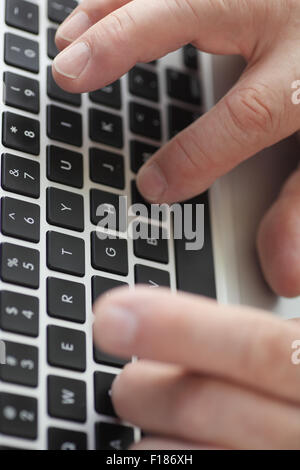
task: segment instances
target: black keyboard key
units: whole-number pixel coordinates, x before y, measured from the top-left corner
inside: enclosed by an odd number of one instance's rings
[[[33,337],[37,337],[39,333],[39,302],[38,298],[9,291],[0,291],[0,327],[1,329],[9,332]]]
[[[86,319],[86,314],[85,301],[86,297],[85,292],[85,285],[57,278],[49,277],[47,280],[47,312],[49,316],[69,321],[80,323],[84,323]]]
[[[35,73],[39,73],[39,43],[10,33],[5,33],[5,52],[4,59],[6,64],[26,70]]]
[[[187,45],[183,47],[183,55],[184,63],[186,67],[194,70],[198,70],[198,51],[196,47],[191,44],[187,44]]]
[[[31,288],[38,289],[39,287],[39,268],[40,256],[38,251],[25,247],[2,242],[1,249],[1,281]]]
[[[48,450],[56,450],[61,451],[65,450],[70,451],[83,451],[87,450],[87,435],[81,432],[63,429],[55,428],[48,428]]]
[[[49,269],[81,277],[85,276],[85,246],[83,240],[75,237],[56,232],[50,231],[47,234],[47,264]]]
[[[137,173],[143,164],[147,162],[155,152],[159,150],[159,148],[137,140],[131,140],[130,145],[130,152],[131,170],[135,173]]]
[[[133,226],[135,231],[141,235],[141,237],[134,240],[134,252],[137,257],[142,258],[149,260],[167,264],[169,260],[168,249],[167,232],[160,227],[156,227],[157,235],[155,232],[155,237],[151,237],[151,232],[154,226],[139,222],[135,222]]]
[[[54,326],[48,326],[47,331],[47,352],[48,362],[51,366],[83,372],[86,370],[86,340],[85,333],[76,330]]]
[[[124,282],[117,280],[103,277],[99,276],[93,276],[92,281],[92,296],[93,304],[97,299],[98,297],[104,294],[106,294],[112,289],[119,287],[123,287],[127,286],[128,288],[128,284]]]
[[[134,443],[134,429],[126,426],[103,422],[101,422],[96,424],[96,446],[97,450],[115,451],[119,451],[126,450]]]
[[[38,418],[37,400],[34,398],[0,392],[0,433],[11,436],[34,440],[37,438]]]
[[[124,159],[122,155],[106,151],[102,149],[94,148],[90,148],[90,179],[94,182],[105,185],[120,189],[124,189],[125,185],[124,164]]]
[[[162,136],[161,123],[161,117],[160,113],[158,109],[152,108],[136,103],[130,102],[130,128],[133,133],[147,137],[157,140],[161,140]]]
[[[72,12],[78,5],[78,2],[74,0],[48,0],[48,19],[51,21],[58,23],[62,23]]]
[[[90,93],[89,95],[92,102],[110,107],[117,109],[121,109],[122,102],[121,101],[121,91],[120,80],[118,80],[103,88]]]
[[[55,42],[55,37],[57,29],[55,28],[48,28],[47,31],[47,53],[49,58],[53,60],[59,52]]]
[[[199,117],[199,114],[190,111],[176,106],[170,105],[168,107],[168,118],[169,134],[169,138],[173,137],[191,124]]]
[[[38,205],[15,199],[8,197],[4,197],[1,201],[1,228],[4,235],[25,240],[36,243],[38,243],[40,239],[40,208]]]
[[[187,292],[212,298],[216,298],[216,289],[212,240],[208,196],[207,192],[191,200],[185,202],[194,205],[197,204],[204,204],[204,246],[196,249],[186,250],[186,243],[195,243],[196,240],[188,240],[183,233],[183,237],[174,240],[175,248],[176,276],[178,289]],[[195,230],[196,222],[195,210],[193,210],[193,230]]]
[[[119,148],[123,148],[123,128],[122,119],[120,116],[95,109],[89,109],[89,134],[92,141]]]
[[[10,383],[32,387],[37,387],[38,383],[38,348],[31,346],[7,341],[5,342],[6,350],[6,364],[0,367],[0,380]]]
[[[100,414],[116,417],[116,414],[112,403],[110,391],[111,391],[112,384],[116,376],[113,374],[102,372],[95,372],[94,377],[94,388],[95,408],[96,412]]]
[[[119,238],[113,239],[100,239],[97,232],[92,232],[91,240],[92,258],[92,265],[95,269],[104,271],[125,276],[128,274],[128,253],[127,240]]]
[[[86,401],[86,385],[83,381],[66,378],[55,376],[48,376],[48,412],[51,417],[83,423],[86,421],[87,408]]]
[[[40,151],[40,125],[39,121],[35,120],[16,114],[8,112],[4,112],[3,115],[2,142],[4,146],[31,154],[35,155],[39,155]]]
[[[4,72],[4,102],[6,105],[20,109],[37,114],[39,113],[40,107],[40,94],[39,81],[13,73],[9,72]]]
[[[6,0],[6,7],[5,20],[7,25],[29,32],[35,34],[39,34],[39,7],[35,4],[27,1],[21,0]]]
[[[200,85],[198,77],[193,75],[189,75],[179,71],[171,69],[167,69],[167,91],[169,96],[178,100],[189,103],[197,105],[201,105],[201,96]]]
[[[125,231],[127,226],[127,207],[125,199],[121,199],[117,194],[109,193],[108,192],[94,189],[90,190],[90,197],[91,221],[95,226],[101,223],[101,227],[106,227],[105,221],[106,223],[107,219],[111,227],[115,222],[116,230],[119,231]],[[101,215],[101,211],[99,211],[99,208],[103,209],[103,215]]]
[[[83,197],[75,193],[54,188],[47,188],[47,220],[49,224],[81,232],[84,230],[84,208]]]
[[[148,285],[149,288],[166,287],[170,287],[170,274],[166,271],[142,265],[135,265],[135,284],[143,284]]]
[[[82,118],[80,114],[69,110],[52,105],[47,106],[47,134],[49,138],[65,143],[79,147],[83,146],[82,145]]]
[[[157,102],[159,99],[159,88],[158,75],[154,72],[145,69],[137,66],[130,70],[128,75],[129,79],[129,89],[132,94],[149,100]]]
[[[52,146],[52,145],[47,147],[47,178],[52,181],[77,188],[83,188],[83,158],[81,154],[60,147]]]
[[[81,106],[81,94],[69,93],[60,88],[56,83],[54,79],[52,74],[52,70],[51,66],[48,66],[47,71],[47,91],[48,97],[54,100],[74,106],[79,107]]]
[[[97,348],[94,348],[94,361],[99,364],[120,368],[121,368],[125,365],[130,361],[129,359],[119,358],[106,353],[101,350]]]
[[[35,198],[39,198],[40,194],[40,166],[37,162],[10,154],[2,154],[1,171],[1,184],[3,189],[7,191]]]

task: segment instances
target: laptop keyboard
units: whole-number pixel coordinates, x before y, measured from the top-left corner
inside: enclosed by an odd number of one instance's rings
[[[54,40],[57,27],[77,5],[76,0],[4,0],[0,8],[3,85],[2,116],[0,272],[0,338],[6,342],[6,366],[0,366],[0,448],[81,450],[88,449],[119,450],[127,448],[140,435],[139,431],[119,421],[112,406],[110,389],[115,376],[130,359],[113,357],[95,348],[92,342],[92,302],[112,288],[144,283],[151,288],[164,286],[215,297],[215,284],[207,193],[192,201],[206,204],[205,247],[197,252],[185,252],[184,240],[159,240],[154,244],[150,239],[133,241],[125,237],[127,226],[117,226],[117,239],[101,240],[96,234],[96,226],[101,219],[97,212],[99,204],[112,205],[118,215],[120,195],[127,196],[129,202],[143,202],[134,180],[139,169],[163,143],[190,124],[202,111],[202,87],[196,49],[190,45],[160,60],[134,67],[127,75],[102,89],[83,95],[66,93],[57,86],[51,74],[51,62],[58,52]],[[169,221],[162,220],[162,230],[168,230]],[[146,220],[145,224],[149,227],[158,220]]]

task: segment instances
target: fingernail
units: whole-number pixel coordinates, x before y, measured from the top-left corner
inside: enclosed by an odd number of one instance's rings
[[[56,35],[58,37],[71,42],[78,38],[80,36],[92,26],[92,23],[87,14],[82,11],[80,11],[69,19],[64,22],[58,29]]]
[[[107,345],[111,346],[124,347],[129,346],[133,342],[138,326],[137,317],[135,313],[131,311],[118,307],[112,307],[104,309],[106,310],[98,314],[97,325],[97,329],[102,341]]]
[[[142,168],[138,174],[137,181],[139,189],[145,198],[151,201],[157,201],[163,194],[167,188],[167,184],[166,180],[159,167],[156,163],[151,163]]]
[[[79,77],[86,67],[90,59],[91,53],[89,46],[84,42],[79,42],[70,46],[62,52],[55,58],[54,62],[54,66],[57,72],[64,76],[68,78],[75,79]]]

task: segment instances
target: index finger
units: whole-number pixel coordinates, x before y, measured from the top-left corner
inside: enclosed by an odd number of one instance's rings
[[[293,364],[292,358],[297,359],[297,340],[300,340],[300,330],[298,325],[283,321],[261,311],[239,306],[222,306],[213,301],[185,294],[172,294],[165,290],[158,290],[154,292],[148,288],[138,288],[134,291],[115,290],[108,298],[100,298],[94,308],[96,314],[95,329],[95,342],[103,349],[112,354],[127,357],[135,355],[142,358],[169,363],[174,363],[199,372],[220,377],[267,392],[271,394],[299,402],[300,376],[300,368]]]

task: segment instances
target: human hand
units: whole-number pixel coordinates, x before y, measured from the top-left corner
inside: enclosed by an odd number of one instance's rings
[[[285,322],[261,311],[243,307],[220,306],[215,301],[184,294],[172,294],[165,290],[152,290],[144,287],[131,291],[124,289],[113,290],[110,295],[100,298],[94,307],[95,319],[94,342],[108,353],[124,357],[135,355],[142,359],[125,367],[113,384],[112,397],[116,411],[121,418],[156,436],[147,438],[135,445],[134,449],[188,449],[211,448],[240,449],[300,449],[300,368],[292,363],[293,342],[300,339],[300,328],[296,321]]]
[[[241,54],[248,61],[248,66],[239,81],[215,107],[178,135],[154,155],[139,172],[137,182],[140,192],[151,202],[173,202],[186,199],[205,190],[219,177],[250,156],[293,133],[300,128],[300,109],[292,103],[292,83],[300,77],[300,50],[298,46],[300,38],[300,3],[296,0],[273,0],[266,2],[259,0],[84,0],[81,4],[58,30],[56,39],[59,49],[67,48],[54,60],[53,71],[54,77],[60,86],[72,92],[83,92],[103,87],[121,76],[138,62],[149,62],[190,42],[203,51],[225,54]],[[296,171],[286,184],[278,199],[262,221],[258,236],[258,249],[265,278],[276,293],[291,297],[300,294],[300,171]]]

